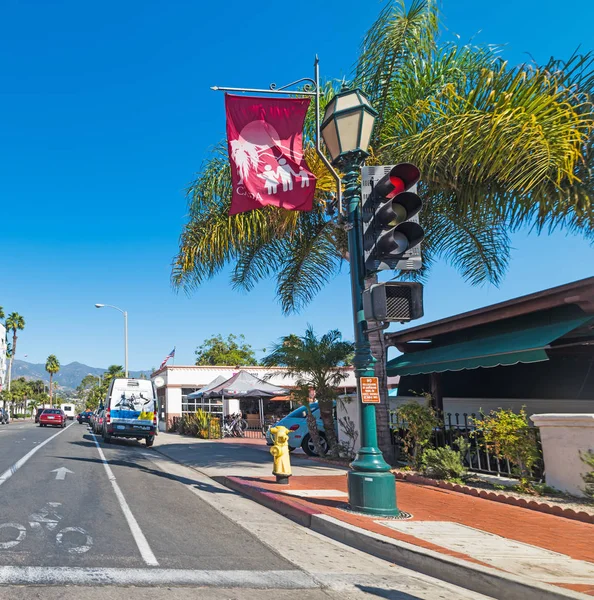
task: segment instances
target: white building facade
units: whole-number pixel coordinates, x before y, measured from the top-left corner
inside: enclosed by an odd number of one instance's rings
[[[245,371],[274,385],[285,388],[291,388],[296,386],[295,377],[286,376],[287,368],[277,367],[270,368],[257,366],[249,367],[216,366],[174,366],[165,367],[153,373],[151,378],[162,377],[165,382],[163,386],[157,390],[160,408],[160,422],[163,429],[170,426],[174,418],[189,413],[193,413],[202,405],[200,401],[188,399],[187,396],[205,386],[219,376],[229,378],[241,370]],[[356,381],[353,367],[345,368],[346,378],[341,384],[341,389],[348,393],[356,389]],[[227,400],[222,407],[223,414],[239,411],[239,401]]]
[[[7,341],[6,330],[4,325],[0,323],[0,391],[5,390],[7,371]]]

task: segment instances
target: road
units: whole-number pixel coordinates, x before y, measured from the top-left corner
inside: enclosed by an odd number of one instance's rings
[[[12,600],[42,598],[63,600],[161,598],[180,600],[192,598],[293,598],[304,595],[308,600],[389,598],[400,599],[481,598],[481,596],[381,561],[321,536],[290,521],[225,488],[200,471],[180,464],[134,440],[105,444],[84,426],[72,421],[66,429],[43,428],[19,421],[0,427],[0,597]]]

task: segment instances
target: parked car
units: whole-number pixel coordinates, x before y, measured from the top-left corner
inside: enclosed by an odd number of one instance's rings
[[[67,419],[66,415],[61,409],[55,408],[45,408],[39,418],[39,423],[40,427],[49,426],[65,427]]]
[[[89,410],[86,410],[78,414],[77,419],[77,420],[79,424],[86,423],[90,423],[91,417],[93,413]]]
[[[42,407],[36,409],[35,419],[35,423],[39,423],[40,417],[40,416],[43,412],[46,409]]]
[[[152,447],[158,428],[158,404],[155,386],[152,381],[144,379],[122,378],[112,379],[106,399],[105,410],[105,416],[103,424],[102,434],[104,442],[110,442],[113,437],[135,438],[139,441],[143,439],[148,447]]]
[[[277,422],[272,426],[283,426],[289,429],[289,450],[292,451],[300,447],[310,456],[317,456],[311,437],[309,433],[306,419],[307,409],[302,406],[293,411],[288,415]],[[312,403],[310,407],[313,415],[316,419],[317,426],[320,433],[320,442],[323,451],[327,451],[327,445],[326,436],[324,432],[324,426],[321,420],[318,403]],[[273,442],[269,427],[266,433],[266,441],[267,445],[272,446]]]
[[[102,434],[102,429],[104,417],[105,409],[102,408],[98,410],[93,420],[92,429],[94,433],[98,434]]]
[[[10,421],[10,417],[8,413],[5,409],[1,408],[0,409],[0,423],[4,424],[8,424]]]

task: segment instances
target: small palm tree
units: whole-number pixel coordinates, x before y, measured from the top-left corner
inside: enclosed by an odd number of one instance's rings
[[[12,376],[12,368],[17,346],[17,330],[23,330],[25,326],[25,321],[23,317],[14,311],[6,318],[6,329],[12,331],[13,337],[10,361],[8,383],[8,389],[10,392]]]
[[[0,319],[4,319],[5,318],[5,314],[2,306],[0,306]]]
[[[47,361],[46,359],[45,369],[48,373],[50,378],[49,392],[50,396],[50,406],[53,406],[53,388],[52,383],[53,379],[53,375],[59,372],[60,368],[60,363],[56,356],[52,354],[48,356]]]
[[[305,333],[302,337],[293,334],[283,337],[273,348],[271,353],[263,359],[262,364],[266,366],[283,366],[287,368],[283,376],[292,376],[296,378],[298,388],[295,396],[307,407],[307,419],[309,433],[317,453],[323,456],[318,429],[309,404],[309,390],[314,389],[318,403],[330,454],[335,454],[337,450],[337,440],[333,412],[333,403],[338,394],[338,387],[347,375],[339,368],[350,363],[355,347],[351,342],[343,341],[340,331],[332,330],[318,338],[310,325]]]

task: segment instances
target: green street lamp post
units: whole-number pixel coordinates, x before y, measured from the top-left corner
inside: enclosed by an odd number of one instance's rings
[[[349,504],[353,510],[379,516],[393,516],[399,513],[396,504],[395,479],[378,446],[375,405],[363,403],[361,393],[361,378],[374,376],[374,358],[371,352],[363,311],[364,274],[362,236],[360,186],[359,182],[360,168],[366,157],[377,112],[373,109],[368,100],[359,89],[343,89],[327,105],[321,128],[321,133],[334,165],[344,173],[344,198],[348,216],[348,242],[352,301],[355,337],[355,351],[354,364],[359,400],[361,404],[361,435],[362,445],[348,473]]]

